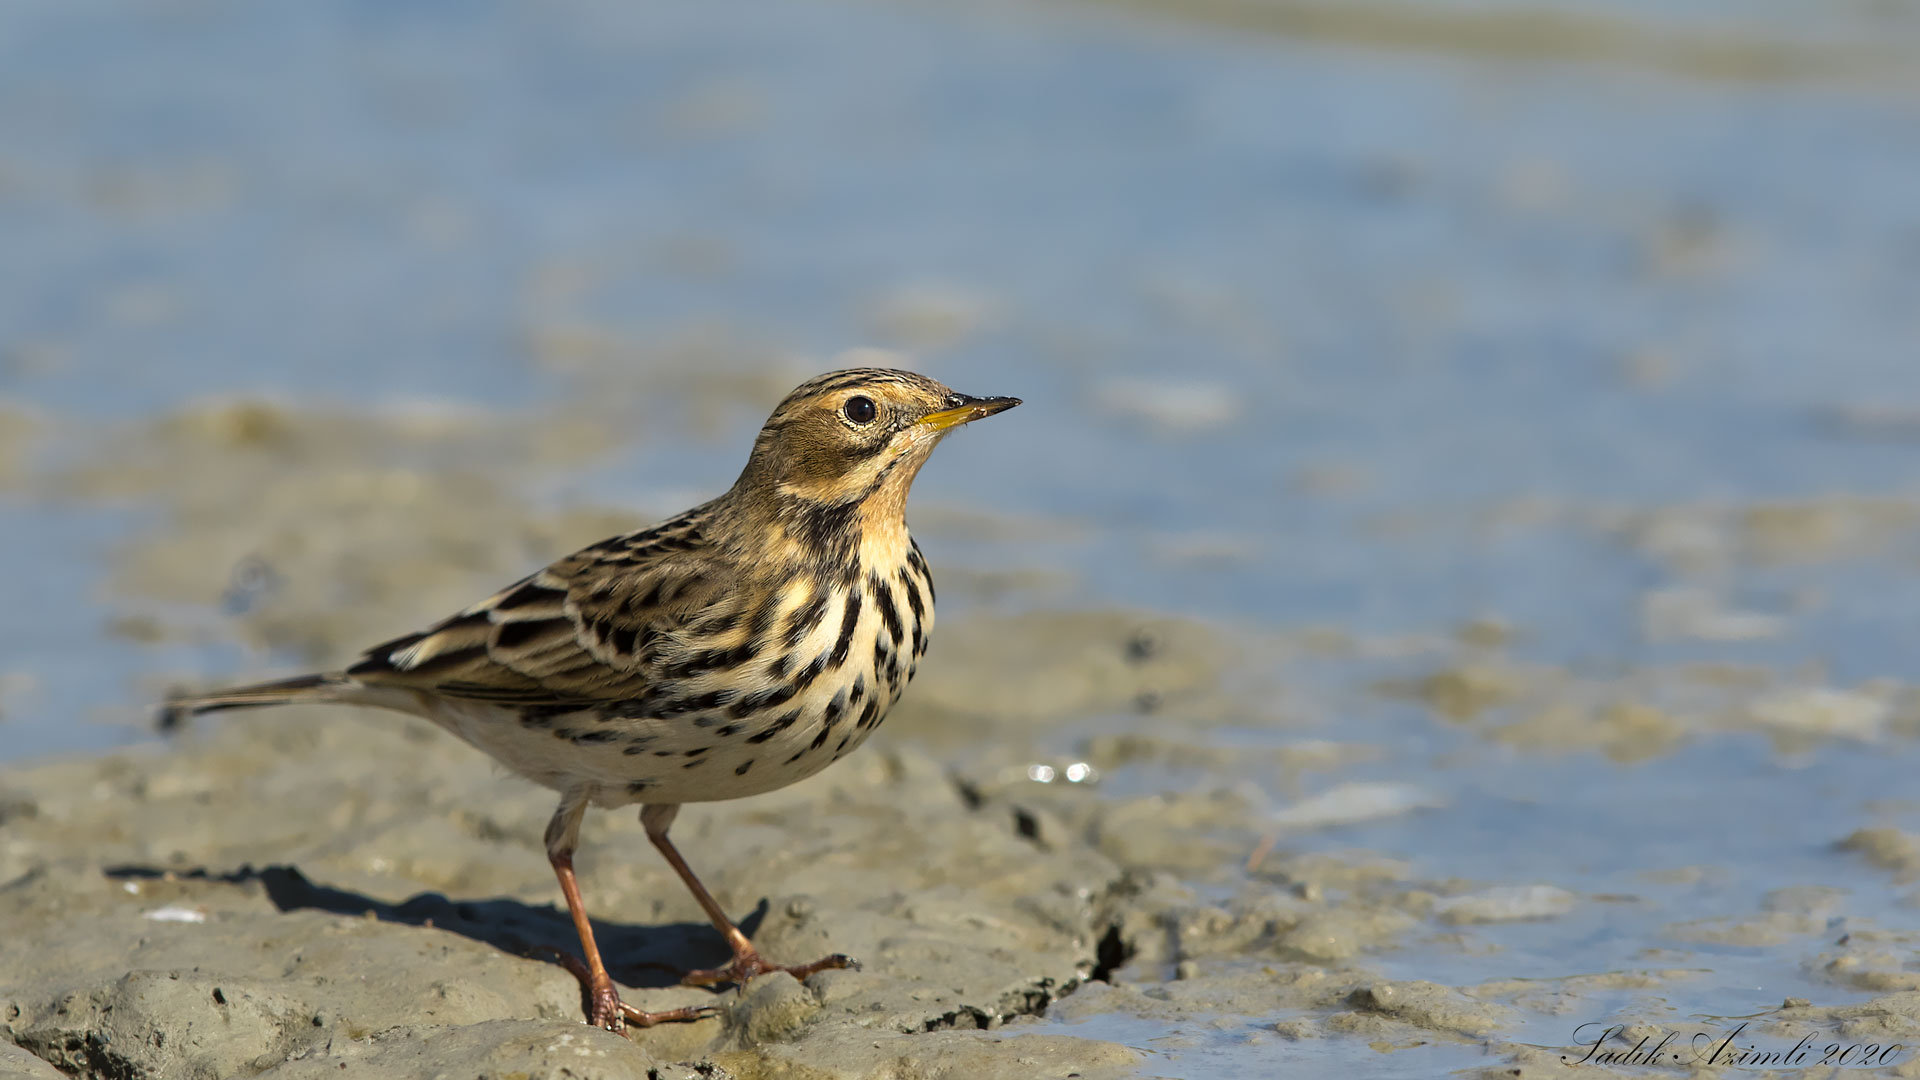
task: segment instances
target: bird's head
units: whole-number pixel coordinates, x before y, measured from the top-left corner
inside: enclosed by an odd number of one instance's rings
[[[820,508],[867,506],[878,512],[900,513],[913,478],[941,438],[959,426],[1014,407],[1021,401],[1010,397],[979,398],[961,394],[926,376],[895,369],[862,368],[831,372],[812,379],[792,391],[774,411],[760,433],[735,491],[753,498]]]

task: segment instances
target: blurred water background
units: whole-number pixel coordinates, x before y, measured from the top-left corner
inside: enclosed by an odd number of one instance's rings
[[[1245,633],[1332,641],[1319,660],[1247,650],[1236,665],[1289,719],[1181,730],[1178,711],[1116,718],[1056,738],[1064,755],[1093,730],[1138,730],[1220,746],[1332,738],[1381,750],[1363,775],[1447,806],[1299,841],[1389,851],[1431,873],[1660,897],[1659,913],[1603,903],[1496,934],[1494,955],[1414,948],[1381,961],[1404,978],[1545,978],[1634,965],[1668,921],[1749,912],[1770,889],[1815,883],[1852,897],[1832,911],[1912,930],[1920,922],[1902,885],[1831,846],[1861,824],[1915,822],[1912,678],[1920,621],[1920,7],[1909,3],[1507,2],[889,5],[833,0],[698,5],[28,0],[0,9],[0,551],[15,581],[0,619],[0,761],[149,740],[146,705],[172,684],[342,659],[343,637],[302,630],[313,611],[384,598],[369,635],[402,631],[450,601],[590,539],[599,507],[657,517],[724,488],[771,403],[813,371],[887,355],[971,393],[1022,395],[1028,406],[948,444],[917,486],[913,520],[942,577],[942,614],[1100,609],[1176,613]],[[1845,1001],[1795,949],[1665,944],[1708,975],[1677,1011],[1728,1016],[1796,994]],[[1479,723],[1490,708],[1628,700],[1685,716],[1655,748],[1613,752],[1588,713],[1537,739]],[[1109,791],[1243,784],[1278,805],[1307,793],[1255,772],[1191,775],[1164,765],[1108,771]],[[1166,1044],[1163,1075],[1230,1075],[1234,1051],[1196,1037]],[[443,523],[390,577],[351,561],[428,515]],[[291,575],[302,541],[331,551],[362,595]],[[478,539],[465,531],[566,511],[581,532]],[[1443,1060],[1333,1046],[1314,1053],[1428,1076]],[[275,487],[273,468],[316,460],[335,488]],[[1705,865],[1716,873],[1650,885],[1647,869]],[[1148,1047],[1170,1034],[1101,1021]]]

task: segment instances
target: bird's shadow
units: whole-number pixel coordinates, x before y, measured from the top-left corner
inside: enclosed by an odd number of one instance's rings
[[[581,948],[568,913],[552,905],[533,906],[508,897],[459,902],[436,892],[423,892],[392,905],[356,892],[312,882],[295,866],[277,864],[258,869],[249,865],[230,871],[127,865],[107,867],[104,872],[111,879],[126,881],[166,879],[244,885],[257,882],[278,911],[317,910],[451,932],[520,957],[558,964],[553,951],[579,956]],[[710,924],[684,922],[645,927],[594,919],[595,938],[610,974],[622,984],[643,988],[677,985],[683,973],[696,968],[721,966],[732,956],[725,940]],[[751,937],[768,911],[765,898],[738,926]]]

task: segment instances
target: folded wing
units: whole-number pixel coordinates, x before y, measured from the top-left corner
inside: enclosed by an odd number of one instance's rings
[[[375,646],[345,672],[366,685],[423,690],[446,696],[524,707],[587,707],[643,698],[662,663],[671,661],[678,646],[678,632],[697,616],[710,616],[727,590],[728,574],[707,545],[697,511],[657,528],[613,538],[567,557],[430,628]]]

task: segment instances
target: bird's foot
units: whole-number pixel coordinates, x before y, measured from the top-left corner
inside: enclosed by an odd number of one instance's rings
[[[714,985],[724,983],[733,983],[743,986],[754,976],[776,971],[785,971],[800,981],[821,970],[844,969],[858,970],[861,965],[855,958],[842,954],[834,954],[808,964],[788,966],[775,964],[766,960],[755,950],[749,948],[742,952],[737,952],[733,961],[721,968],[696,970],[687,973],[681,980],[683,985]]]
[[[586,1000],[589,1024],[625,1036],[627,1026],[649,1027],[660,1023],[697,1020],[718,1013],[717,1007],[709,1005],[689,1006],[657,1011],[642,1010],[622,1001],[611,979],[603,973],[597,978],[584,962],[572,955],[556,949],[542,948],[542,952],[549,954],[580,981]]]

